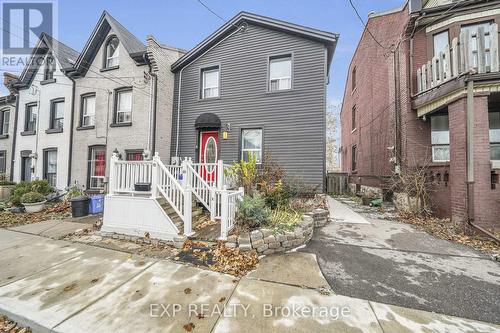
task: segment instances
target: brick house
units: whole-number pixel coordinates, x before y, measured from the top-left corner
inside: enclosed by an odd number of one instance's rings
[[[400,8],[382,13],[371,14],[351,63],[341,112],[342,142],[341,154],[343,171],[349,173],[349,184],[358,191],[382,193],[390,188],[390,177],[396,172],[412,166],[425,166],[433,185],[432,198],[435,213],[439,216],[449,216],[455,221],[469,221],[477,226],[489,229],[500,229],[498,217],[500,213],[500,186],[498,182],[500,166],[500,76],[498,46],[498,24],[500,20],[499,1],[478,1],[462,3],[442,0],[438,1],[409,1]]]

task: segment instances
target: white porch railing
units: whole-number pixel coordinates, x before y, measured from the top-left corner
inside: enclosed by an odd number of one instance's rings
[[[148,195],[155,199],[161,196],[167,200],[174,210],[181,218],[184,224],[183,234],[192,235],[192,193],[209,211],[212,220],[221,219],[221,239],[226,239],[229,232],[234,226],[237,207],[237,201],[243,197],[244,192],[242,188],[235,190],[227,190],[235,183],[231,177],[227,177],[224,172],[229,166],[220,161],[210,164],[192,163],[190,159],[185,158],[180,166],[164,165],[157,153],[151,161],[120,161],[117,154],[113,154],[110,165],[109,186],[109,195],[129,194],[134,195],[140,194]],[[150,192],[135,191],[135,183],[147,183],[151,185]]]
[[[479,27],[477,34],[471,35],[469,30],[465,30],[461,32],[459,38],[455,37],[452,41],[451,46],[447,45],[444,52],[441,52],[417,70],[417,89],[419,94],[434,88],[461,75],[468,73],[472,70],[480,74],[499,71],[498,29],[498,24],[494,23],[489,26],[489,34],[486,33],[484,27]]]

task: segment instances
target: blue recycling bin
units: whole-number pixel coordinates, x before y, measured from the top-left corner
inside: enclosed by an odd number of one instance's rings
[[[104,206],[104,195],[95,195],[91,197],[90,196],[89,205],[89,213],[92,214],[98,214],[103,212]]]

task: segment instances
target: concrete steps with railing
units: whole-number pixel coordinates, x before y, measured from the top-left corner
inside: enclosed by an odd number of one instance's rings
[[[177,213],[174,209],[165,198],[161,197],[156,199],[166,214],[167,214],[178,229],[180,234],[182,234],[184,230],[183,221],[181,217]],[[192,205],[192,218],[193,220],[197,217],[201,216],[204,213],[203,208],[199,206],[197,201],[193,200]]]

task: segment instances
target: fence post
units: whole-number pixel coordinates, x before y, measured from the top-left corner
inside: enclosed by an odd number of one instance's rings
[[[189,236],[193,234],[192,229],[192,194],[190,186],[190,185],[186,180],[185,184],[186,184],[183,190],[184,204],[184,209],[183,213],[184,217],[184,235]]]
[[[108,191],[110,195],[113,195],[115,191],[116,187],[116,163],[118,160],[118,155],[115,153],[113,153],[111,159],[110,163],[109,182],[109,191]]]
[[[217,189],[220,190],[223,188],[224,182],[224,173],[223,162],[222,160],[218,160],[217,163],[217,169],[216,167],[217,173]]]
[[[210,208],[210,219],[211,221],[215,221],[216,209],[216,193],[215,189],[211,188],[210,189],[210,204],[209,202]]]
[[[151,172],[152,172],[151,179],[151,196],[153,199],[158,197],[158,182],[159,164],[161,161],[158,153],[155,153],[154,157],[153,155],[153,160]]]
[[[228,192],[226,186],[223,186],[223,188],[221,192],[221,237],[222,241],[227,239],[228,231],[229,207],[229,201]]]

